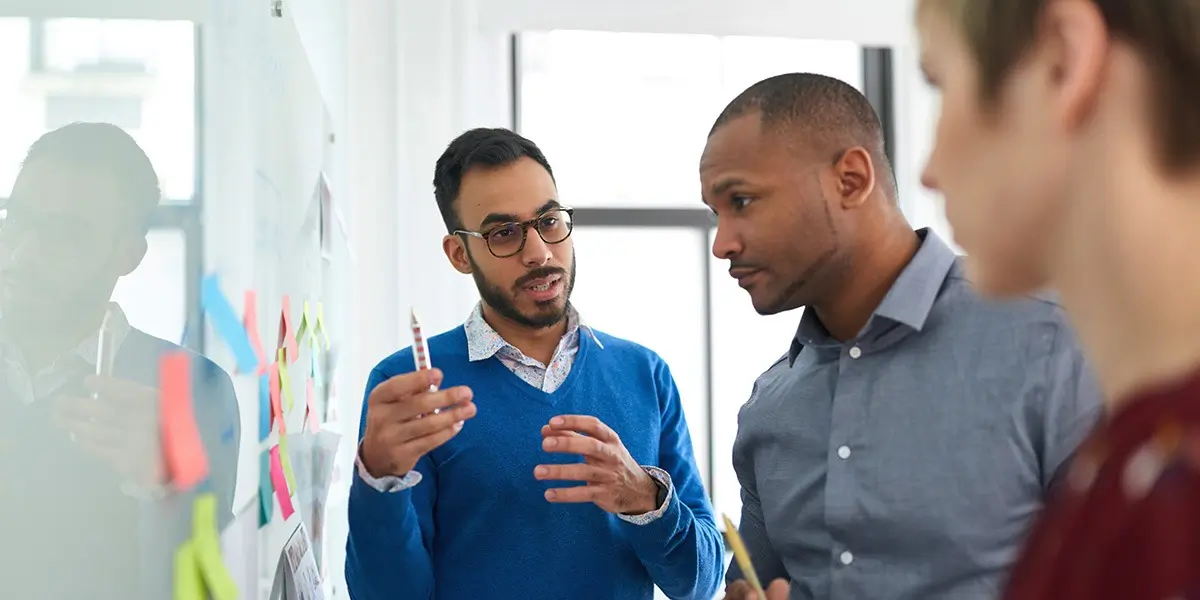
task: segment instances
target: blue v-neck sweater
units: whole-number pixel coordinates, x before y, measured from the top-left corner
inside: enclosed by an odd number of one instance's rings
[[[350,494],[346,574],[348,589],[355,600],[502,600],[519,599],[593,600],[652,600],[655,584],[673,599],[712,599],[719,589],[724,565],[724,549],[696,464],[678,392],[666,364],[654,353],[634,343],[597,333],[603,349],[585,334],[572,370],[557,391],[547,394],[523,382],[494,357],[471,363],[462,326],[428,340],[432,364],[444,371],[444,387],[466,385],[473,390],[478,414],[448,443],[419,460],[420,484],[408,490],[381,494],[356,476]],[[544,490],[575,483],[537,481],[532,473],[537,464],[580,462],[579,456],[546,453],[541,447],[541,427],[560,414],[593,415],[615,430],[637,463],[661,468],[671,475],[675,490],[662,517],[646,525],[630,524],[592,504],[551,504],[543,498]],[[411,347],[386,358],[371,372],[366,393],[388,378],[414,370]]]

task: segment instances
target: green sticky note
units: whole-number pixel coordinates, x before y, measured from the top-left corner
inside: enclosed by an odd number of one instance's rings
[[[193,546],[190,542],[186,542],[176,551],[174,566],[174,587],[173,600],[207,600],[207,595],[203,582],[198,561]]]
[[[216,518],[216,510],[217,504],[215,495],[209,493],[197,497],[193,506],[193,537],[190,543],[193,547],[204,581],[213,600],[237,600],[238,590],[228,571],[221,555]]]
[[[294,398],[288,370],[288,361],[284,349],[280,348],[278,355],[278,364],[280,383],[286,411],[291,411],[294,406]]]
[[[287,445],[287,435],[281,432],[279,435],[279,440],[278,444],[280,452],[281,461],[289,491],[293,493],[297,493],[295,479],[291,463]]]
[[[270,473],[271,465],[270,450],[264,450],[260,457],[259,515],[259,527],[261,528],[270,522],[272,518],[274,505],[273,498],[273,491]]]

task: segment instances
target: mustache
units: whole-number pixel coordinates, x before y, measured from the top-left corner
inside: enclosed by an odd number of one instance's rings
[[[538,279],[549,277],[555,275],[560,275],[565,278],[567,274],[566,270],[558,267],[540,267],[532,270],[521,277],[515,282],[514,287],[518,288],[523,288],[531,282]]]

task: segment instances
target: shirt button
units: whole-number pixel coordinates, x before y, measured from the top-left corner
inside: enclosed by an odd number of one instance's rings
[[[854,557],[850,551],[842,551],[839,557],[840,561],[843,565],[847,566],[853,563]]]
[[[842,459],[848,459],[851,454],[851,449],[847,446],[843,445],[837,449],[837,455]]]
[[[854,359],[858,359],[862,354],[862,350],[857,346],[853,346],[855,347],[850,348],[848,352],[850,358]]]

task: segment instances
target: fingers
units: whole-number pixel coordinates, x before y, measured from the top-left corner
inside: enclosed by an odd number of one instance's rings
[[[567,436],[555,435],[544,438],[543,443],[543,449],[548,452],[556,453],[577,454],[600,461],[611,461],[617,458],[611,447],[597,439],[585,436]]]
[[[370,401],[382,403],[402,401],[421,392],[428,392],[431,386],[437,387],[442,383],[443,375],[440,369],[427,369],[394,376],[376,386],[370,396]]]
[[[615,482],[617,478],[615,473],[586,463],[578,463],[576,464],[544,465],[537,466],[534,471],[535,478],[542,480],[581,481],[597,484],[607,484]]]
[[[604,489],[598,486],[585,485],[573,487],[549,489],[545,493],[545,497],[547,501],[554,503],[592,503],[603,493]]]
[[[724,600],[751,600],[754,595],[754,591],[751,585],[746,580],[738,579],[727,585],[725,592]]]
[[[544,425],[541,430],[542,437],[556,436],[573,437],[582,437],[582,434],[573,431],[565,430],[557,430],[552,428],[548,425]]]
[[[399,443],[405,443],[457,426],[461,427],[462,422],[475,416],[476,404],[469,402],[435,414],[431,413],[420,419],[414,419],[394,424]]]
[[[617,434],[609,427],[595,417],[582,415],[561,415],[552,418],[549,424],[551,429],[562,431],[571,431],[578,432],[605,442],[615,443],[619,441]]]
[[[419,437],[408,441],[402,444],[403,450],[408,453],[414,456],[422,456],[444,444],[458,434],[462,429],[463,425],[463,421],[456,421],[452,425],[440,429],[430,434]]]
[[[142,401],[157,399],[158,393],[156,389],[134,382],[107,376],[89,376],[84,381],[85,388],[90,392],[96,393],[103,397],[136,399]]]
[[[790,582],[783,579],[775,579],[766,590],[767,600],[787,600],[790,593]]]

